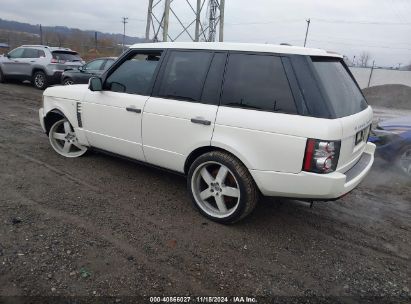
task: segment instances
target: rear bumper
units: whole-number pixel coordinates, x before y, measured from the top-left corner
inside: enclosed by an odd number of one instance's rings
[[[374,161],[375,145],[368,142],[363,153],[357,164],[345,173],[335,172],[327,174],[318,174],[306,172],[301,172],[297,174],[268,171],[250,170],[251,173],[256,183],[263,195],[268,196],[288,197],[292,198],[309,199],[330,200],[338,198],[353,190],[365,177],[369,172]]]

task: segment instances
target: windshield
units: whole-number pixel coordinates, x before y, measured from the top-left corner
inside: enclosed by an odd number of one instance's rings
[[[340,58],[312,57],[313,64],[316,71],[321,80],[321,84],[325,92],[331,112],[333,112],[335,118],[343,117],[355,114],[367,108],[367,104],[358,86],[345,66]]]
[[[78,53],[74,52],[64,51],[53,51],[52,54],[53,58],[57,60],[66,61],[72,61],[70,62],[80,61],[82,60]]]

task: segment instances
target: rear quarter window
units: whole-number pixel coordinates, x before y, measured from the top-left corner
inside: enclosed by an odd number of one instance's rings
[[[314,69],[314,71],[318,77],[319,85],[323,92],[327,106],[330,110],[332,118],[339,118],[352,115],[362,111],[368,106],[362,93],[348,69],[341,59],[337,58],[323,57],[311,57]]]
[[[256,54],[240,54],[232,53],[229,57],[224,82],[221,105],[266,111],[295,114],[297,112],[293,96],[291,90],[282,62],[281,57],[272,55]]]

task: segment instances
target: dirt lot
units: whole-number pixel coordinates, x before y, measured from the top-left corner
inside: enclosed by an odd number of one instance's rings
[[[114,296],[147,295],[232,295],[355,296],[378,296],[376,302],[408,300],[410,295],[411,217],[411,182],[381,160],[377,161],[371,173],[359,188],[344,198],[336,202],[318,203],[311,209],[304,203],[288,200],[263,199],[251,217],[234,226],[223,226],[204,219],[193,208],[186,192],[185,178],[113,157],[95,153],[78,159],[65,159],[54,153],[40,127],[37,114],[41,101],[41,92],[24,85],[0,83],[0,295],[75,295],[90,296],[109,295]]]

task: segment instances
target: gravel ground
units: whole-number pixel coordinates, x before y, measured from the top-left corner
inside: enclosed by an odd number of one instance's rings
[[[382,160],[378,160],[366,180],[351,194],[335,202],[316,203],[311,210],[307,204],[291,200],[262,199],[251,217],[233,226],[220,225],[206,220],[194,210],[186,192],[185,179],[176,175],[102,154],[93,153],[78,159],[66,159],[54,153],[40,127],[37,112],[41,102],[41,92],[24,85],[0,83],[0,295],[124,296],[141,295],[199,295],[336,296],[343,300],[349,295],[354,303],[365,296],[376,297],[375,302],[410,301],[411,209],[411,182]]]
[[[403,85],[395,84],[389,84],[385,85],[375,86],[363,89],[363,92],[367,100],[367,102],[373,106],[379,106],[388,107],[396,109],[401,109],[411,111],[411,87]]]

